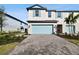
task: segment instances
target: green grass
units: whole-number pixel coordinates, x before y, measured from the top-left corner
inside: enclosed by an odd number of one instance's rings
[[[68,40],[70,42],[71,42],[79,46],[79,40],[73,39],[65,39]]]
[[[75,36],[65,35],[56,35],[58,36],[66,39],[66,40],[79,46],[79,38]]]
[[[15,48],[17,44],[18,43],[8,43],[10,44],[0,45],[0,55],[5,55],[11,52],[11,50]]]
[[[9,53],[16,47],[17,43],[19,43],[27,37],[24,37],[25,33],[17,32],[11,32],[7,33],[3,32],[3,34],[1,31],[0,36],[0,55],[5,55]],[[17,35],[19,36],[16,36]],[[15,42],[16,42],[16,43],[15,44]]]

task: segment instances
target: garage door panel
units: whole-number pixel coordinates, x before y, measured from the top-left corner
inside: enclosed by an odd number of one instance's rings
[[[52,26],[32,26],[32,34],[52,34]]]

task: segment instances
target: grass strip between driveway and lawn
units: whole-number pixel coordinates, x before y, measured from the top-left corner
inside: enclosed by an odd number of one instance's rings
[[[25,33],[17,32],[12,32],[8,33],[2,32],[0,34],[0,55],[6,55],[10,53],[16,46],[17,44],[24,40],[27,36],[25,36]]]
[[[66,35],[56,35],[58,36],[66,39],[66,40],[79,46],[79,38],[74,36]]]
[[[79,40],[73,39],[65,39],[68,40],[70,42],[75,44],[79,46]]]
[[[15,43],[11,43],[3,45],[0,45],[0,55],[5,55],[9,53],[10,51],[11,53],[11,49],[12,50],[16,47],[17,43],[16,41]]]

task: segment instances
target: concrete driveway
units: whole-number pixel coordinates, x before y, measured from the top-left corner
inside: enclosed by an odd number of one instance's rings
[[[13,55],[79,55],[79,47],[74,44],[67,41],[66,40],[55,35],[30,35],[30,36],[20,43],[10,54]]]

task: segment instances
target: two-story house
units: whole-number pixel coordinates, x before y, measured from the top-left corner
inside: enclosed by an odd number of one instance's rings
[[[68,15],[72,12],[74,12],[75,15],[79,13],[79,11],[73,10],[75,11],[71,10],[73,11],[68,10],[70,11],[66,10],[64,11],[50,10],[49,10],[46,8],[40,5],[36,4],[32,6],[27,8],[28,16],[28,20],[27,21],[29,26],[28,29],[28,33],[31,34],[47,34],[60,33],[68,33],[72,32],[70,31],[69,30],[70,25],[66,24],[64,21],[67,16],[68,18]],[[79,21],[76,22],[78,23],[73,24],[73,27],[72,25],[73,31],[72,29],[73,33],[78,33],[79,31]]]

